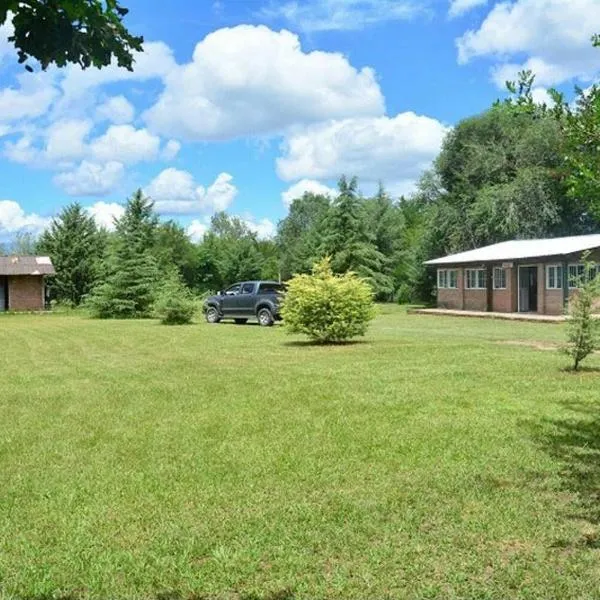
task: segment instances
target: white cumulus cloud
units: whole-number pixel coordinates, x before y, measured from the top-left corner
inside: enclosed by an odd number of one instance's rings
[[[337,195],[337,190],[329,187],[315,180],[307,179],[302,179],[283,192],[281,196],[285,206],[289,207],[296,198],[301,198],[305,192],[333,197]]]
[[[200,242],[210,227],[209,219],[201,220],[196,219],[191,221],[191,222],[186,229],[186,232],[189,238],[194,242]]]
[[[157,212],[170,215],[182,214],[191,215],[225,210],[231,203],[237,194],[238,190],[232,182],[233,178],[229,173],[220,173],[213,183],[207,187],[197,185],[192,174],[187,171],[170,168],[166,168],[143,190],[154,201]]]
[[[160,138],[152,134],[146,129],[138,129],[128,124],[126,125],[113,125],[101,136],[92,141],[90,145],[90,156],[95,160],[101,162],[112,160],[128,164],[132,164],[142,161],[150,161],[158,158],[160,147]]]
[[[50,223],[50,219],[38,215],[34,213],[27,214],[17,202],[10,200],[0,200],[0,233],[5,233],[30,232],[36,234],[41,232]]]
[[[367,182],[383,180],[386,184],[415,179],[427,168],[438,153],[448,128],[435,119],[406,112],[393,117],[363,118],[334,121],[299,130],[286,138],[283,147],[283,155],[277,159],[277,170],[280,177],[287,181],[305,178],[320,180],[337,179],[341,174],[355,175]]]
[[[80,165],[74,170],[58,174],[53,178],[53,182],[64,191],[71,196],[103,196],[115,190],[123,178],[124,172],[124,167],[122,163],[115,161],[111,161],[103,165],[87,161],[82,161]]]
[[[331,118],[384,114],[384,98],[371,68],[355,69],[342,54],[317,51],[307,53],[302,50],[298,36],[285,30],[275,32],[264,26],[241,25],[215,31],[198,43],[194,51],[192,62],[173,69],[165,78],[165,88],[158,100],[143,116],[153,131],[172,137],[188,140],[219,140],[248,135],[264,135],[278,132],[294,124],[312,123]]]
[[[600,2],[596,0],[516,0],[512,2],[499,2],[494,6],[478,29],[466,32],[457,42],[459,62],[463,64],[479,57],[488,57],[498,62],[493,70],[493,79],[500,87],[504,87],[505,81],[514,79],[520,69],[532,69],[536,74],[536,84],[544,86],[557,85],[575,77],[585,81],[593,79],[599,71],[598,50],[593,48],[590,41],[591,35],[600,31]]]
[[[99,119],[103,120],[107,120],[117,125],[121,125],[129,123],[134,119],[135,113],[135,107],[122,95],[117,95],[109,98],[96,109],[96,114]]]
[[[114,230],[114,220],[122,217],[126,209],[121,205],[117,203],[108,203],[100,201],[86,208],[87,212],[93,217],[97,226],[104,228],[110,231]]]
[[[260,219],[256,219],[251,216],[248,215],[240,217],[243,222],[248,228],[251,231],[256,234],[258,239],[270,239],[274,237],[276,233],[276,225],[270,220],[266,218]]]
[[[477,7],[487,4],[487,0],[450,0],[449,16],[452,18],[460,16],[464,14]]]

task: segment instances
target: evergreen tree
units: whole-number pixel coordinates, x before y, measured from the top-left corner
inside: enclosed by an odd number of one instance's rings
[[[327,228],[322,249],[322,254],[331,256],[334,272],[341,273],[352,271],[368,281],[377,297],[385,297],[393,294],[393,282],[391,278],[385,271],[385,257],[377,248],[374,242],[374,236],[367,229],[367,217],[363,201],[357,194],[357,179],[353,178],[349,181],[343,176],[339,182],[339,194],[332,204],[327,221]]]
[[[95,290],[90,302],[90,307],[94,315],[101,318],[137,318],[150,316],[158,279],[158,267],[154,252],[158,220],[153,210],[153,204],[138,190],[128,201],[123,217],[117,221],[113,248],[108,260],[108,275],[106,281]]]
[[[93,219],[78,203],[73,203],[64,208],[40,237],[37,246],[37,252],[50,255],[57,274],[47,280],[50,297],[59,301],[78,306],[86,295],[91,292],[98,278],[103,246],[103,236],[100,235]]]

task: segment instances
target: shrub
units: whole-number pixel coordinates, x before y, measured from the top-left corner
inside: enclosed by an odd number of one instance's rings
[[[562,351],[573,359],[572,369],[577,371],[582,360],[595,351],[599,345],[598,334],[600,323],[594,316],[594,303],[600,293],[600,284],[597,276],[590,276],[589,274],[595,274],[595,266],[585,260],[585,275],[578,284],[579,288],[572,301],[570,309],[570,318],[567,325],[567,342]]]
[[[365,334],[369,323],[375,315],[372,292],[370,286],[353,273],[347,273],[339,276],[333,274],[329,258],[325,258],[314,265],[312,275],[297,275],[288,282],[286,295],[282,304],[281,312],[286,329],[291,333],[303,333],[313,340],[323,343],[339,342]]]
[[[192,323],[191,322],[197,307],[194,299],[188,288],[184,285],[178,275],[171,275],[165,282],[157,295],[154,305],[154,315],[159,318],[162,324],[169,325],[179,325]]]

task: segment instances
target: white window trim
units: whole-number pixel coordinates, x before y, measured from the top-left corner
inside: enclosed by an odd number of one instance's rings
[[[438,269],[437,272],[437,288],[440,289],[447,289],[447,269]],[[444,285],[441,285],[440,280],[443,273],[445,281]]]
[[[447,288],[450,289],[458,289],[458,270],[456,269],[448,269],[447,272]],[[450,285],[450,281],[451,281],[450,277],[450,273],[453,273],[451,272],[455,273],[455,284],[454,286]]]
[[[560,286],[551,287],[549,283],[550,268],[559,269],[563,269],[563,264],[547,264],[546,267],[546,290],[554,290],[554,291],[563,289],[563,283],[564,275],[562,272],[560,278],[556,277],[556,281]]]
[[[437,269],[437,289],[458,289],[458,269]],[[450,285],[450,275],[451,271],[455,273],[455,279],[456,283],[454,286]],[[440,285],[440,275],[444,272],[445,285]]]
[[[485,285],[482,287],[478,285],[475,287],[468,287],[469,279],[469,273],[475,271],[473,272],[481,271],[485,273],[487,269],[475,268],[471,269],[465,269],[464,276],[464,289],[469,290],[486,290],[487,288]],[[479,276],[476,277],[477,284],[479,283]],[[484,275],[484,283],[486,279]]]
[[[494,267],[493,272],[493,289],[496,290],[506,290],[507,288],[507,269],[503,267]],[[504,286],[500,287],[496,287],[496,270],[500,270],[504,272]]]

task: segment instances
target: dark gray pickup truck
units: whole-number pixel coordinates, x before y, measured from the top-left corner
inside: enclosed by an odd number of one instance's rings
[[[206,320],[210,323],[217,323],[224,319],[232,319],[239,324],[245,323],[250,319],[257,319],[260,326],[271,326],[275,321],[280,319],[279,308],[280,298],[284,290],[284,285],[274,281],[248,281],[234,284],[224,291],[219,292],[205,301],[204,308]]]

